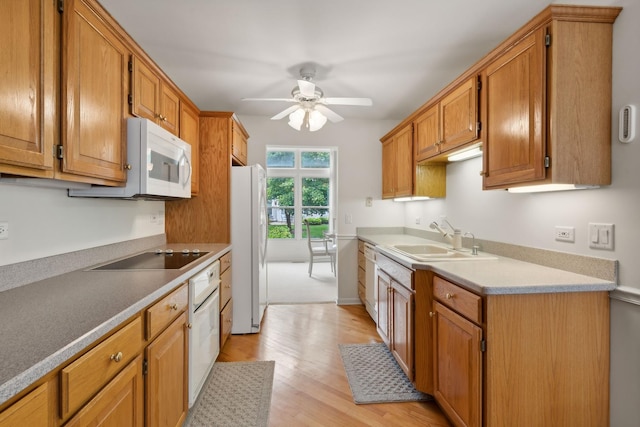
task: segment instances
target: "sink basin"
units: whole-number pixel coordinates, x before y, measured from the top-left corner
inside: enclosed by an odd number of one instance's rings
[[[388,249],[399,253],[407,257],[418,261],[427,262],[454,261],[463,261],[484,260],[497,259],[497,257],[485,255],[473,255],[469,252],[456,251],[442,246],[431,244],[400,244],[387,246]]]

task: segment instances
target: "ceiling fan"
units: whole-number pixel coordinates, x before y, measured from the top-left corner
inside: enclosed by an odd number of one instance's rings
[[[272,101],[291,102],[296,104],[271,117],[271,120],[279,120],[289,115],[289,126],[299,131],[304,127],[311,131],[315,131],[323,127],[327,119],[334,123],[342,121],[342,117],[327,107],[329,105],[371,106],[373,101],[369,98],[329,97],[324,97],[323,91],[317,86],[312,81],[315,76],[316,72],[315,68],[311,66],[303,66],[300,70],[301,79],[297,81],[297,85],[291,92],[291,98],[243,98],[242,101]]]

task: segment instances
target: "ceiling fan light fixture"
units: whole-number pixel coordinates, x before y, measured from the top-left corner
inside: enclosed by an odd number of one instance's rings
[[[327,117],[326,117],[320,112],[315,109],[309,112],[308,124],[310,132],[316,131],[320,129],[325,125],[327,121]]]
[[[299,131],[300,131],[305,120],[306,112],[304,109],[300,108],[290,114],[289,116],[289,120],[288,124],[293,128]]]

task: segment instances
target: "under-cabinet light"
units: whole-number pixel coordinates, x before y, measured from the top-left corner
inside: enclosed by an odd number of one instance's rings
[[[580,185],[572,184],[546,184],[544,185],[539,185],[527,186],[508,188],[507,190],[512,193],[522,193],[545,192],[562,191],[571,190],[590,189],[599,188],[599,186]]]
[[[410,196],[408,197],[404,197],[394,198],[393,201],[396,202],[419,201],[424,200],[428,200],[432,199],[431,197],[423,196]]]
[[[472,158],[478,157],[478,156],[482,155],[482,151],[481,146],[475,146],[465,150],[453,153],[447,157],[447,160],[451,162],[466,160]]]

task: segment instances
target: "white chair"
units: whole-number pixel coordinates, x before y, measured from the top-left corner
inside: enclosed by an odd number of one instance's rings
[[[335,268],[336,246],[331,239],[324,238],[322,239],[315,239],[311,237],[310,227],[307,219],[303,219],[306,229],[309,254],[309,267],[308,272],[310,277],[312,275],[313,263],[315,258],[324,257],[329,257],[331,267],[331,271],[335,274]]]

